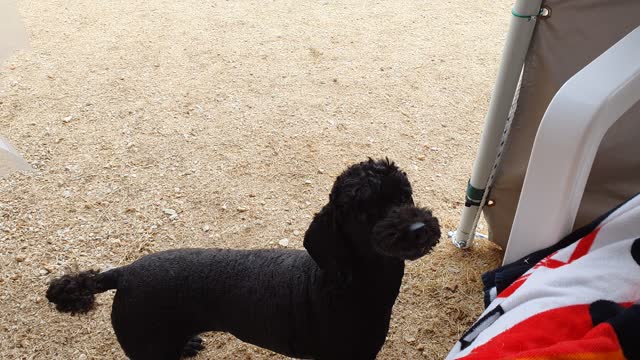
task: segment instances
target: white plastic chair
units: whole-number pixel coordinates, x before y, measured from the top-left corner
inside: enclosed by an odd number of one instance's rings
[[[549,106],[537,132],[503,262],[507,264],[535,251],[552,245],[571,232],[593,162],[599,146],[606,132],[627,110],[640,101],[640,27],[634,30],[567,81],[556,94]]]

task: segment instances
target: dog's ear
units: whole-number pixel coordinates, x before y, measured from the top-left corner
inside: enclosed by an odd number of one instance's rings
[[[324,206],[320,212],[316,214],[305,234],[303,245],[309,254],[321,269],[333,273],[338,276],[343,275],[346,271],[346,265],[348,261],[348,251],[347,246],[336,225],[335,213],[330,203]]]
[[[333,248],[333,244],[338,236],[335,224],[334,215],[333,211],[330,205],[325,205],[320,212],[316,214],[305,234],[304,238],[303,245],[309,254],[318,265],[321,268],[326,270],[330,265],[331,259],[334,252]]]

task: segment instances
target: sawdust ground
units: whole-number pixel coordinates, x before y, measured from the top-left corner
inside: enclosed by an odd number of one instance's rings
[[[446,231],[455,228],[506,30],[510,2],[452,0],[427,2],[411,0],[379,1],[157,1],[149,2],[80,0],[71,2],[61,0],[17,1],[34,50],[14,55],[0,69],[0,129],[37,169],[36,173],[0,179],[0,359],[124,359],[108,321],[112,294],[99,295],[99,308],[88,316],[74,317],[56,313],[43,297],[48,281],[71,268],[101,268],[124,264],[144,254],[169,248],[198,246],[244,248],[274,247],[285,237],[297,249],[312,214],[324,204],[334,177],[347,165],[368,157],[389,156],[408,172],[419,204],[432,207]],[[482,310],[479,275],[499,263],[500,249],[482,240],[472,252],[457,251],[446,239],[429,256],[409,264],[386,344],[379,359],[440,359]],[[210,334],[202,359],[260,359],[278,356],[220,334]],[[163,208],[177,211],[177,220],[170,220]]]

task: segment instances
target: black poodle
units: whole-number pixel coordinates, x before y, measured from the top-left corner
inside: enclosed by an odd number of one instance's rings
[[[305,235],[304,250],[267,249],[263,250],[181,249],[148,255],[128,265],[103,272],[89,271],[60,277],[52,281],[46,296],[61,312],[84,313],[94,308],[94,293],[116,289],[111,318],[117,338],[125,353],[133,360],[179,359],[183,355],[193,355],[203,348],[198,334],[208,331],[228,332],[245,341],[291,357],[322,359],[374,359],[385,342],[393,305],[398,294],[404,272],[404,260],[413,260],[425,255],[440,239],[439,221],[427,210],[414,206],[411,186],[406,175],[387,159],[376,161],[370,160],[349,167],[336,179],[327,204],[316,214]]]

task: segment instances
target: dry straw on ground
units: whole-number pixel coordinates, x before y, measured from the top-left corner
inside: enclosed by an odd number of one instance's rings
[[[477,144],[505,33],[510,2],[476,1],[224,1],[18,0],[18,6],[26,24],[33,50],[12,56],[0,70],[0,129],[37,169],[36,173],[0,179],[0,359],[124,359],[109,323],[111,294],[100,295],[98,310],[89,315],[72,317],[54,312],[43,297],[47,282],[67,269],[118,266],[150,252],[176,247],[217,247],[254,248],[287,246],[298,248],[311,216],[326,200],[333,179],[346,165],[369,157],[389,156],[409,173],[418,203],[433,208],[446,231],[454,228],[462,207],[461,200]],[[483,241],[472,251],[460,252],[444,240],[433,254],[409,264],[387,341],[379,359],[440,359],[482,309],[479,275],[499,263],[500,250]],[[259,359],[280,357],[238,341],[227,335],[209,334],[203,359]]]

